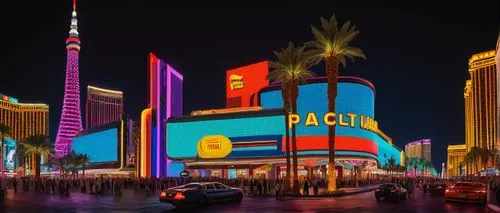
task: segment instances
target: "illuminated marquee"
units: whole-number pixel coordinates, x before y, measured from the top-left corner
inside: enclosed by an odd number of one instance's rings
[[[230,86],[231,90],[243,89],[242,88],[244,87],[243,76],[233,74],[231,75],[230,76]]]
[[[354,128],[357,126],[356,123],[359,123],[359,128],[371,131],[377,133],[379,132],[378,126],[378,122],[372,118],[368,116],[360,115],[352,113],[345,113],[347,114],[339,113],[337,114],[332,112],[324,113],[323,119],[323,123],[328,126],[334,126],[338,123],[339,126],[349,127]],[[314,112],[308,112],[303,126],[319,126],[318,118]],[[288,125],[290,129],[294,124],[299,124],[301,120],[300,115],[296,114],[289,114],[289,123]],[[336,118],[338,114],[338,119]]]
[[[232,144],[230,140],[230,139],[225,136],[221,135],[212,135],[208,136],[205,136],[199,141],[197,146],[198,156],[202,158],[223,158],[230,154],[232,149]]]

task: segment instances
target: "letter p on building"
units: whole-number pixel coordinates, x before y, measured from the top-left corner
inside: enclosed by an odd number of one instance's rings
[[[292,128],[292,125],[297,124],[300,122],[300,116],[297,114],[291,114],[287,115],[289,116],[288,118],[289,128]]]

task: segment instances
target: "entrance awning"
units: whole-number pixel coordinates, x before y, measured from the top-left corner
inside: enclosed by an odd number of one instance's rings
[[[266,165],[264,165],[260,167],[256,168],[256,170],[261,170],[270,171],[272,169],[272,165],[270,164]]]

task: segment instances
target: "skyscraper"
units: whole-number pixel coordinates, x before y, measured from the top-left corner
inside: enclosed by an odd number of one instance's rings
[[[421,139],[423,140],[419,140],[412,142],[408,143],[405,147],[405,150],[406,156],[410,157],[423,158],[429,161],[431,161],[431,140],[429,139]]]
[[[0,160],[4,164],[0,164],[0,172],[3,167],[3,171],[12,171],[16,169],[16,164],[18,164],[15,157],[17,143],[32,135],[49,135],[49,107],[47,104],[39,103],[19,103],[18,99],[0,94],[0,123],[10,127],[10,133],[3,143],[5,143],[3,152],[1,156],[4,161]],[[32,160],[31,156],[27,156],[25,160],[26,164],[26,170],[31,164]]]
[[[97,127],[106,124],[118,121],[120,120],[123,113],[123,92],[95,87],[88,85],[87,88],[86,113],[86,129]]]
[[[23,141],[26,137],[39,134],[48,135],[49,133],[49,107],[47,104],[39,103],[19,103],[18,99],[4,95],[0,94],[0,123],[7,125],[10,129],[10,133],[9,136],[16,141]]]
[[[78,60],[79,62],[80,41],[78,34],[76,4],[76,0],[73,0],[73,9],[69,36],[66,40],[67,57],[66,74],[64,97],[62,111],[58,130],[55,143],[55,156],[60,157],[66,155],[71,148],[71,141],[82,128],[80,105],[79,74],[79,67]]]
[[[465,125],[466,147],[468,153],[472,147],[496,149],[497,131],[496,117],[497,113],[497,77],[495,61],[495,51],[493,50],[473,55],[469,61],[469,68],[470,80],[466,80],[466,85],[464,90],[465,108]]]

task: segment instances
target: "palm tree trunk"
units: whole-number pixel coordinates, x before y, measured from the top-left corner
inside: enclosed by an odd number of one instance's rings
[[[38,178],[40,177],[41,170],[40,167],[41,166],[40,163],[41,158],[40,154],[35,154],[35,177]]]
[[[286,113],[285,119],[286,131],[285,139],[286,159],[286,172],[285,189],[287,189],[288,190],[291,185],[291,178],[290,174],[291,172],[290,151],[290,129],[288,125],[289,121],[290,104],[289,89],[289,88],[285,86],[286,87],[282,87],[282,95],[284,103],[284,109]]]
[[[329,56],[331,57],[326,58],[326,71],[328,78],[328,86],[327,90],[328,100],[328,112],[336,113],[336,101],[337,93],[338,75],[339,61],[333,56]],[[336,180],[336,174],[335,151],[335,125],[331,125],[333,126],[328,126],[328,150],[329,154],[328,171],[327,176],[328,174],[328,191],[337,191]]]
[[[299,192],[298,170],[298,159],[297,152],[296,131],[296,126],[294,123],[292,126],[292,144],[293,164],[293,189],[296,194],[300,193]],[[293,80],[292,84],[291,93],[291,102],[292,114],[297,114],[297,108],[298,88],[298,81],[294,80]]]
[[[291,182],[290,177],[291,179],[291,170],[290,151],[290,128],[288,127],[289,117],[288,119],[289,113],[289,108],[287,108],[286,111],[286,115],[285,117],[287,126],[286,128],[285,143],[286,155],[286,187],[290,187]]]

